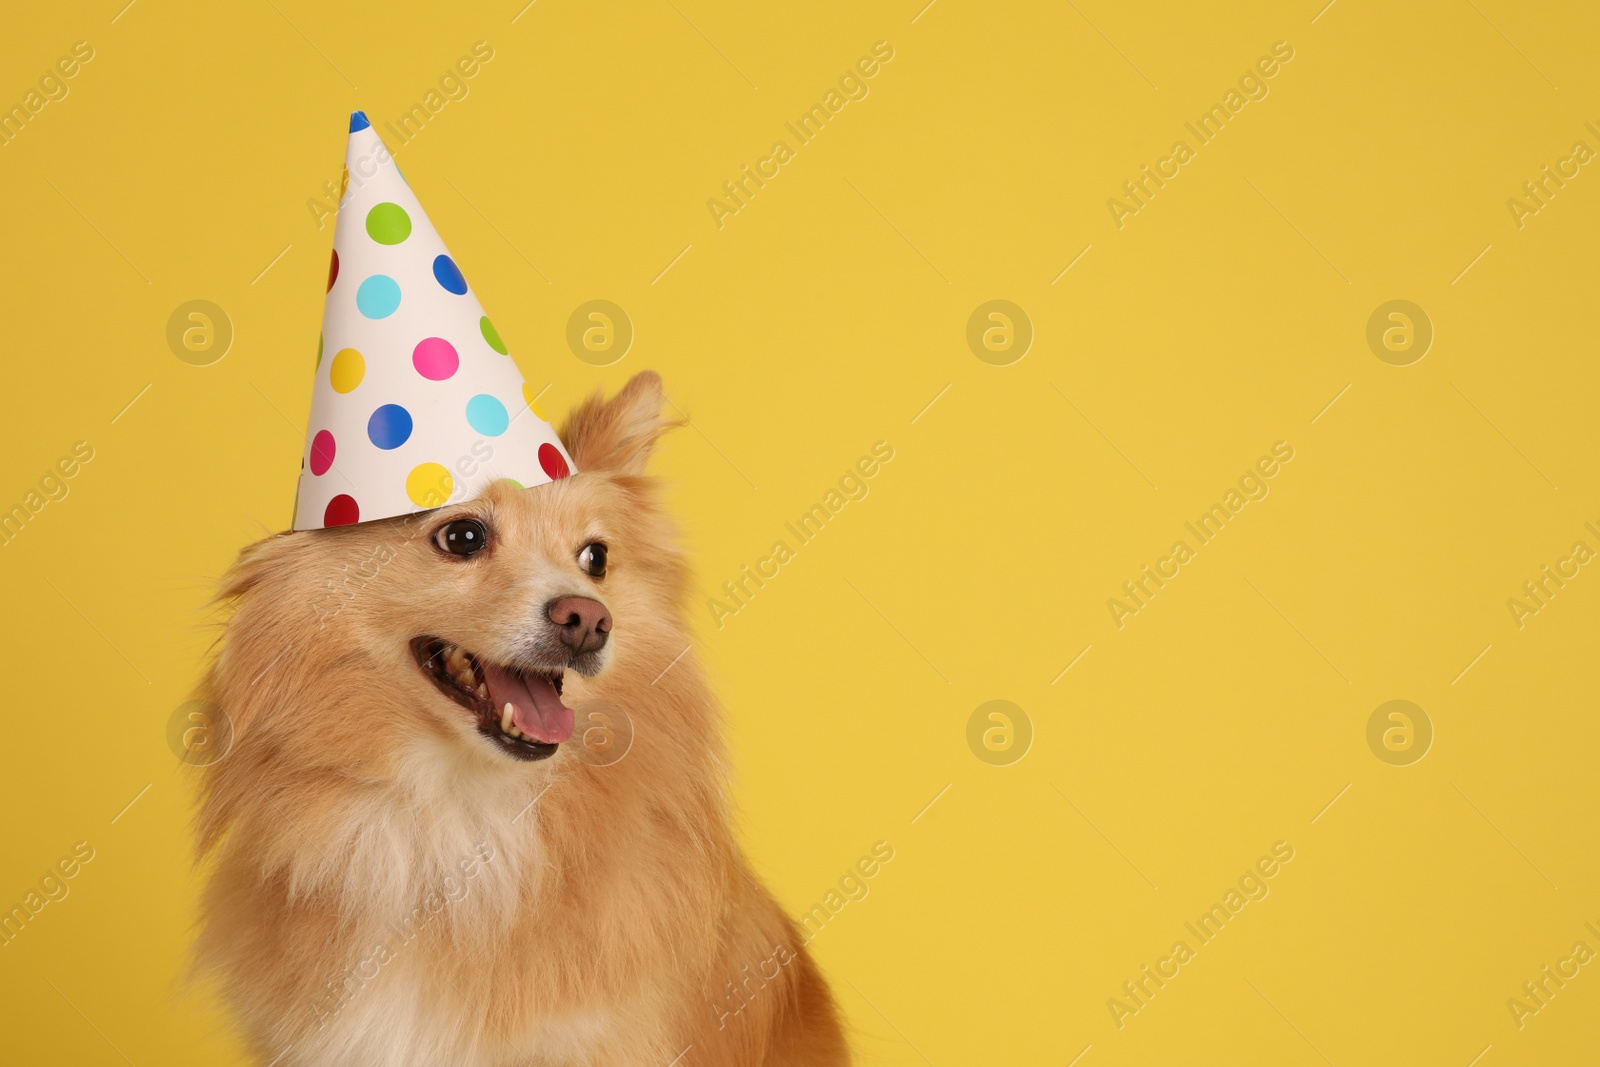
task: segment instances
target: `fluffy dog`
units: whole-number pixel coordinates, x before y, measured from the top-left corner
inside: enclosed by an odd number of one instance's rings
[[[200,695],[232,721],[233,747],[204,771],[197,845],[211,871],[202,906],[198,967],[216,981],[263,1065],[620,1065],[696,1067],[843,1065],[849,1060],[832,999],[791,922],[752,875],[730,832],[717,709],[692,655],[684,613],[688,573],[645,463],[664,429],[659,378],[644,372],[608,402],[594,396],[570,416],[561,435],[580,473],[530,490],[499,482],[478,499],[398,519],[271,537],[244,550],[219,594],[235,608]]]

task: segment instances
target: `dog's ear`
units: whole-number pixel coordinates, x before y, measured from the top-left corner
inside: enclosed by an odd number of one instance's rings
[[[664,418],[662,407],[667,402],[659,375],[652,371],[637,373],[612,399],[606,400],[598,391],[570,414],[560,434],[579,471],[606,470],[628,475],[642,475],[656,440],[667,430],[683,424],[680,420]]]

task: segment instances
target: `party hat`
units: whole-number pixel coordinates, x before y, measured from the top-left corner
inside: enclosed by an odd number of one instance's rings
[[[528,487],[568,476],[574,466],[555,432],[534,406],[534,396],[463,276],[363,111],[351,115],[344,191],[337,220],[303,467],[299,481],[293,529],[309,530],[406,515],[469,499],[500,478]]]

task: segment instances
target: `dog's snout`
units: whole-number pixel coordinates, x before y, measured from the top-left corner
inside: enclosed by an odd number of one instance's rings
[[[598,651],[606,644],[613,623],[605,606],[592,598],[569,596],[557,599],[548,606],[547,615],[555,627],[562,643],[576,655]]]

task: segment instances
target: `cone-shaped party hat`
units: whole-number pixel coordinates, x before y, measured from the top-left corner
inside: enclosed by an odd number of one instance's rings
[[[464,277],[364,113],[351,115],[344,193],[337,220],[304,461],[297,496],[293,529],[310,530],[411,514],[471,498],[498,479],[508,479],[527,487],[567,476],[574,468],[554,430],[533,407],[533,395]]]

